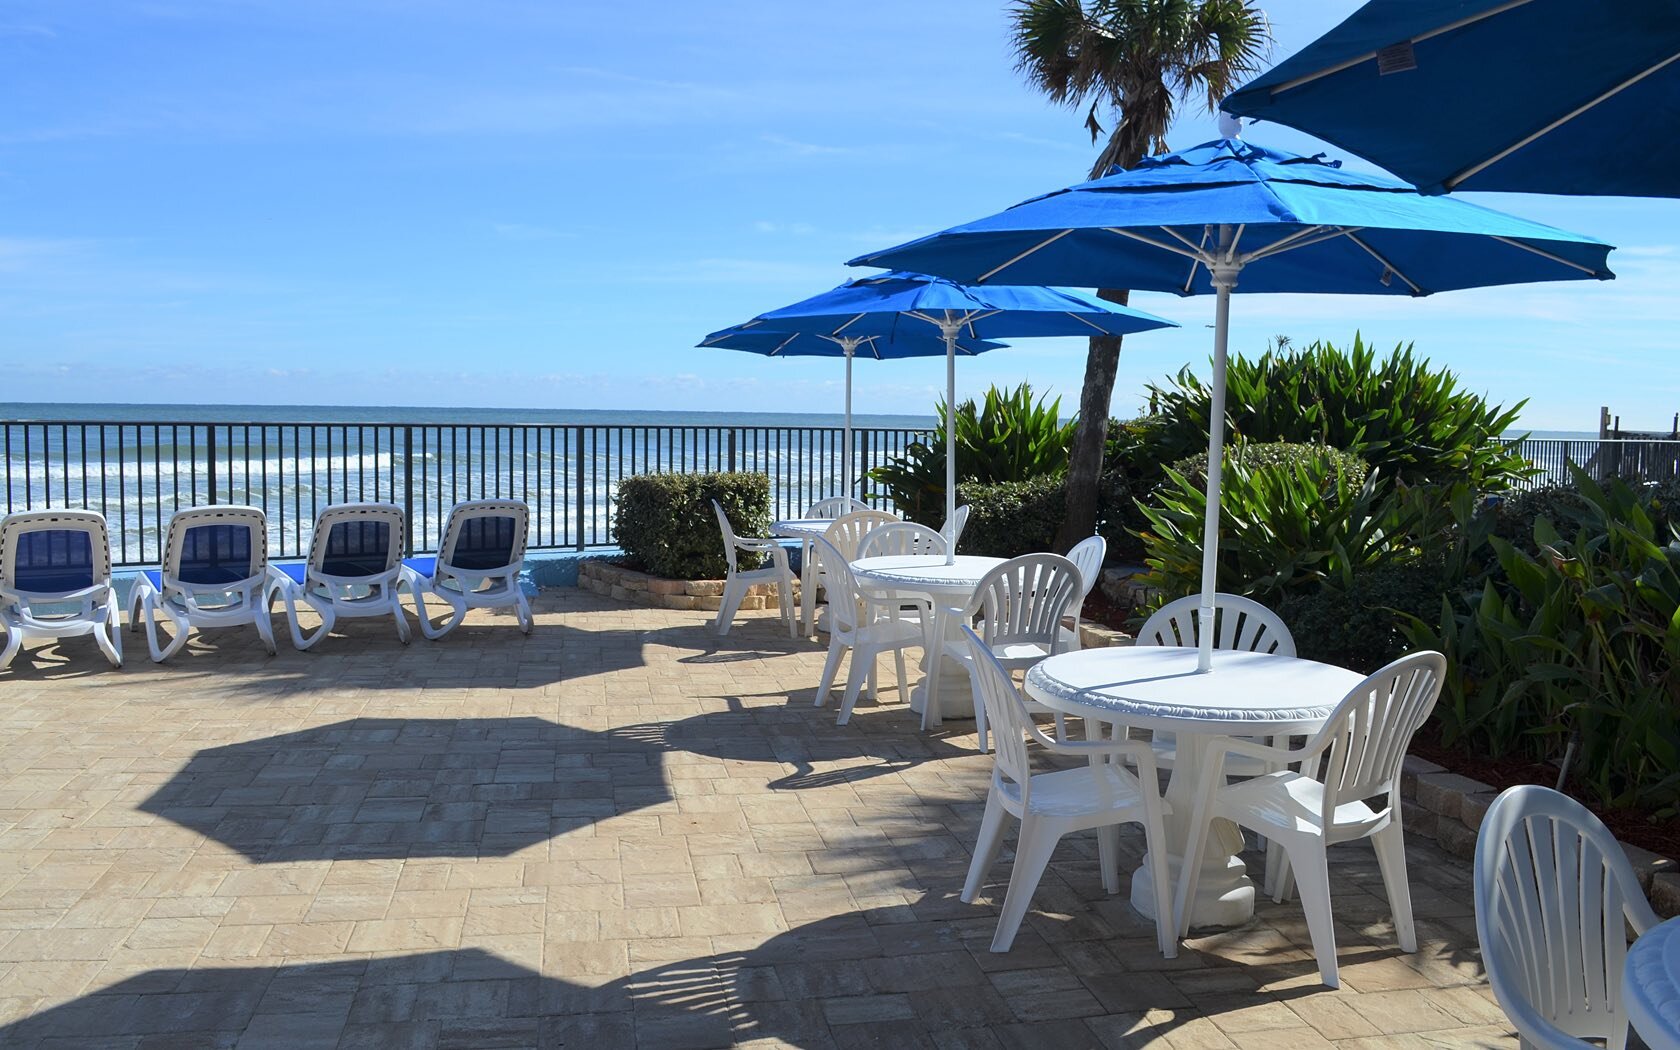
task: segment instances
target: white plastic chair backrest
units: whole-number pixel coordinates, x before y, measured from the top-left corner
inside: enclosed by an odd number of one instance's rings
[[[510,499],[486,499],[458,502],[450,510],[434,573],[435,579],[445,575],[447,568],[458,569],[474,575],[498,575],[522,565],[528,538],[529,508],[524,502]]]
[[[405,516],[401,507],[388,503],[353,503],[330,506],[322,510],[316,519],[308,563],[308,575],[330,581],[357,583],[395,572],[400,566],[405,547]]]
[[[857,559],[859,546],[865,534],[875,528],[888,524],[898,523],[901,519],[887,512],[875,510],[853,511],[835,520],[825,531],[824,536],[848,562]]]
[[[1297,651],[1292,635],[1276,613],[1252,599],[1222,592],[1215,595],[1215,649],[1261,652],[1294,658]],[[1194,647],[1199,643],[1200,596],[1192,595],[1168,603],[1149,617],[1137,634],[1135,644]]]
[[[971,658],[971,683],[984,706],[994,753],[993,780],[1000,786],[1014,784],[1024,810],[1029,804],[1031,773],[1027,744],[1031,719],[1018,693],[1012,677],[995,656],[990,647],[971,627],[964,625],[963,630]]]
[[[1547,1047],[1582,1045],[1579,1040],[1598,1037],[1617,1047],[1627,1032],[1620,994],[1627,946],[1626,925],[1641,933],[1658,922],[1619,843],[1601,821],[1578,802],[1548,788],[1528,785],[1506,789],[1488,809],[1478,832],[1474,866],[1474,907],[1483,964],[1496,998],[1527,1044]]]
[[[1446,658],[1438,652],[1426,651],[1405,655],[1375,672],[1350,691],[1306,746],[1308,751],[1324,751],[1322,827],[1331,828],[1336,806],[1387,794],[1392,805],[1397,803],[1401,767],[1412,737],[1428,717],[1438,699],[1446,669]]]
[[[261,509],[253,506],[217,505],[178,511],[170,519],[160,573],[164,595],[236,591],[266,576],[267,556],[266,517]]]
[[[737,560],[737,536],[723,508],[718,500],[712,499],[711,503],[719,525],[727,561],[729,575],[733,575],[738,571]]]
[[[1052,553],[1022,555],[993,568],[981,578],[968,608],[969,619],[978,614],[982,619],[980,635],[987,644],[993,646],[1015,643],[1037,643],[1049,646],[1049,651],[1056,652],[1062,644],[1061,621],[1079,597],[1082,584],[1079,569],[1068,559]]]
[[[846,557],[833,543],[822,537],[813,537],[811,541],[818,568],[825,578],[829,597],[829,614],[833,620],[833,628],[845,634],[857,629],[861,618],[859,612],[860,598],[856,580]]]
[[[1082,541],[1071,549],[1067,556],[1079,570],[1082,582],[1081,599],[1089,595],[1100,579],[1103,563],[1106,556],[1106,540],[1100,536],[1092,536]]]
[[[970,506],[965,504],[956,508],[951,519],[946,522],[940,530],[940,534],[945,537],[950,550],[956,550],[970,515]]]
[[[107,525],[103,516],[93,511],[64,509],[19,512],[0,519],[0,590],[27,597],[68,594],[111,582],[111,560]]]
[[[948,549],[945,537],[924,525],[905,522],[898,522],[880,526],[869,531],[860,542],[857,554],[858,559],[881,556],[924,555],[945,555]]]
[[[819,500],[806,509],[803,517],[809,520],[824,519],[836,519],[850,512],[870,510],[869,506],[861,500],[845,496],[835,496]]]

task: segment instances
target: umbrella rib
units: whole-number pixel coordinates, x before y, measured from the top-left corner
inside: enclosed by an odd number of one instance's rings
[[[1072,312],[1064,312],[1068,317],[1087,325],[1101,334],[1107,336],[1115,334],[1108,331],[1086,318]]]
[[[1492,239],[1534,254],[1553,262],[1569,267],[1597,278],[1602,278],[1606,275],[1601,271],[1579,264],[1555,254],[1514,239],[1495,235]]]
[[[1372,50],[1320,70],[1301,76],[1269,89],[1268,96],[1275,98],[1283,93],[1335,74],[1376,58],[1379,52]],[[1509,0],[1509,2],[1479,13],[1439,27],[1397,43],[1418,43],[1456,30],[1527,4],[1532,0]]]
[[[1349,232],[1345,235],[1353,243],[1362,249],[1385,267],[1385,273],[1390,273],[1400,278],[1417,295],[1427,294],[1419,285],[1353,232]]]
[[[1528,145],[1648,77],[1660,71],[1680,59],[1680,51],[1668,57],[1615,86],[1487,159],[1444,180],[1442,184],[1448,191]]]
[[[1337,237],[1359,232],[1362,228],[1328,227],[1317,225],[1304,228],[1244,256],[1241,261],[1244,265],[1275,254],[1304,247]]]
[[[863,319],[867,315],[864,313],[858,313],[842,324],[835,328],[832,334],[838,335],[851,325]]]
[[[790,335],[773,349],[765,356],[777,356],[791,343],[798,337],[797,333]]]
[[[981,284],[998,273],[1075,231],[1071,229],[1065,229],[981,275],[975,280],[974,284]]]
[[[1158,241],[1138,233],[1123,228],[1111,227],[1104,227],[1105,231],[1135,240],[1174,254],[1194,259],[1202,259],[1204,255],[1198,250],[1188,250]],[[1158,227],[1188,245],[1190,243],[1168,227]]]

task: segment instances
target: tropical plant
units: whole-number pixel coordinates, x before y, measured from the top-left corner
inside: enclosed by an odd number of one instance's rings
[[[1093,145],[1108,136],[1089,173],[1093,179],[1134,165],[1151,153],[1167,150],[1165,135],[1179,100],[1200,94],[1210,112],[1246,76],[1257,71],[1271,39],[1264,13],[1249,0],[1013,0],[1010,11],[1017,70],[1052,101],[1084,112]],[[1064,550],[1091,533],[1097,517],[1098,484],[1103,468],[1107,420],[1122,339],[1103,335],[1090,340],[1076,435],[1070,458],[1065,519],[1057,546]],[[1102,290],[1097,294],[1123,305],[1130,295],[1125,290]]]
[[[970,515],[961,544],[961,552],[1005,558],[1052,549],[1065,511],[1065,474],[1052,474],[1020,481],[995,483],[966,482],[958,484],[959,503],[969,506]],[[1134,552],[1135,538],[1129,531],[1136,506],[1124,472],[1110,471],[1101,476],[1097,533],[1108,541],[1109,549],[1130,557]]]
[[[1064,472],[1073,425],[1060,419],[1060,399],[1034,398],[1030,384],[1024,383],[1008,391],[990,387],[979,405],[972,399],[960,403],[955,414],[958,480],[991,484],[1022,481]],[[945,432],[950,413],[942,400],[937,406],[938,424],[926,442],[911,442],[903,454],[869,471],[871,480],[883,486],[900,513],[910,520],[940,525],[945,496]]]
[[[1344,453],[1318,446],[1296,446],[1288,453],[1247,454],[1241,445],[1227,449],[1221,492],[1220,545],[1216,569],[1217,588],[1273,604],[1292,592],[1314,590],[1330,579],[1348,580],[1407,551],[1408,525],[1413,514],[1408,497],[1387,491],[1374,471],[1362,485],[1353,480],[1358,474]],[[1146,573],[1143,581],[1169,599],[1197,592],[1202,582],[1203,527],[1207,504],[1203,486],[1171,468],[1153,503],[1142,508],[1150,526],[1144,537]]]
[[[715,498],[723,507],[736,531],[746,535],[765,535],[770,522],[770,486],[767,474],[738,472],[644,474],[624,478],[617,487],[614,514],[615,536],[632,564],[655,575],[676,579],[715,579],[723,577],[728,569],[720,530],[711,503]],[[756,568],[762,556],[742,551],[741,568]]]
[[[1459,387],[1456,375],[1417,357],[1408,343],[1381,360],[1358,334],[1347,351],[1322,341],[1303,350],[1271,349],[1255,359],[1232,357],[1227,368],[1226,422],[1234,436],[1252,442],[1288,441],[1328,445],[1360,456],[1381,475],[1403,485],[1466,483],[1484,492],[1500,491],[1531,470],[1504,435],[1514,424],[1523,403],[1507,410]],[[1186,367],[1167,385],[1148,388],[1165,422],[1157,433],[1159,453],[1169,461],[1206,448],[1212,389]]]

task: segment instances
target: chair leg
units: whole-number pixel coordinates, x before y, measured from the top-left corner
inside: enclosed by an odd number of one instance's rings
[[[848,677],[847,687],[843,695],[840,711],[836,725],[844,725],[848,723],[857,699],[867,678],[872,676],[877,653],[860,647],[854,647],[852,653],[852,664]]]
[[[1100,872],[1105,892],[1112,895],[1118,893],[1120,888],[1118,861],[1120,838],[1120,829],[1117,824],[1103,826],[1096,829]]]
[[[715,623],[716,634],[726,636],[731,628],[737,611],[745,594],[746,586],[744,582],[735,577],[731,577],[726,581]]]
[[[872,703],[879,703],[878,681],[879,663],[879,653],[870,658],[867,682],[868,694]]]
[[[1005,818],[1008,814],[994,792],[989,794],[971,863],[960,899],[965,903],[972,903],[977,895],[986,875],[995,864],[1002,845]]]
[[[1291,854],[1290,859],[1299,887],[1299,894],[1323,983],[1330,988],[1339,987],[1339,980],[1327,862],[1326,847],[1321,840],[1303,840]]]
[[[107,599],[105,622],[93,631],[96,643],[113,667],[121,668],[123,664],[122,635],[118,608],[114,593],[109,593]]]
[[[897,678],[899,697],[902,702],[909,702],[909,686],[907,682],[906,664],[903,647],[894,650],[895,669]]]
[[[1394,820],[1385,828],[1371,837],[1390,904],[1398,941],[1403,951],[1413,954],[1418,950],[1409,891],[1409,883],[1406,866],[1403,830],[1398,820]]]
[[[390,596],[390,607],[394,618],[399,639],[402,644],[407,645],[411,642],[410,630],[398,595],[393,592]],[[464,609],[459,610],[464,617]]]
[[[21,632],[14,630],[7,630],[4,651],[0,651],[0,670],[7,668],[12,662],[19,651],[23,640]]]
[[[258,634],[270,656],[277,655],[277,647],[271,612],[266,603],[259,604],[254,595],[251,599],[253,605],[254,621]]]
[[[827,656],[814,701],[813,706],[820,707],[824,706],[831,690],[845,646],[836,634],[831,633],[831,639]]]
[[[1042,821],[1033,819],[1029,814],[1022,821],[1009,883],[996,932],[990,950],[995,953],[1008,952],[1028,909],[1037,886],[1061,836],[1046,829]]]
[[[143,613],[146,637],[151,657],[154,662],[161,663],[178,652],[185,645],[191,630],[190,624],[180,619],[163,603],[157,600],[155,596],[148,595],[143,604]],[[157,619],[160,614],[169,621],[173,635],[165,645],[160,646]]]
[[[534,623],[532,614],[528,600],[522,591],[517,591],[515,603],[516,616],[521,632],[526,635],[531,635]],[[517,579],[513,582],[517,589]]]

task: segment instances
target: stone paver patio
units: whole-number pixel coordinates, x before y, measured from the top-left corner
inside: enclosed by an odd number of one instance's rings
[[[1263,903],[1252,926],[1191,940],[1170,963],[1156,953],[1151,926],[1100,887],[1093,837],[1064,841],[1012,952],[987,951],[1010,863],[1006,851],[980,904],[957,901],[987,787],[990,760],[975,753],[971,721],[925,736],[893,692],[861,704],[848,728],[810,706],[823,652],[755,614],[720,642],[703,627],[705,613],[634,609],[568,588],[540,595],[534,636],[481,612],[444,642],[399,646],[387,621],[353,621],[313,652],[266,657],[251,633],[220,632],[158,668],[130,634],[127,669],[112,672],[86,639],[26,651],[0,680],[0,1048],[370,1047],[988,1047],[1365,1048],[1515,1047],[1510,1028],[1479,977],[1467,867],[1421,840],[1408,843],[1421,952],[1397,951],[1371,850],[1360,844],[1332,850],[1343,989],[1320,986],[1298,905]],[[1142,837],[1127,829],[1124,871],[1134,867]]]

